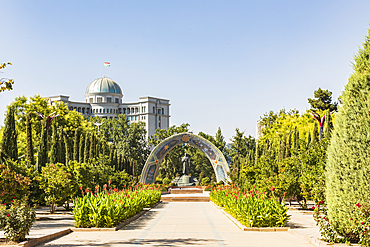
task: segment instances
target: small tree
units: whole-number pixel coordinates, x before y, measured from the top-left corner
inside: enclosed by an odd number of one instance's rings
[[[75,130],[74,142],[73,155],[73,159],[74,161],[78,161],[79,159],[79,132],[77,127]]]
[[[34,149],[32,139],[32,134],[31,117],[31,113],[28,113],[27,115],[26,122],[26,126],[27,144],[27,159],[30,163],[31,165],[35,165],[34,156]]]
[[[79,151],[79,163],[83,163],[84,161],[84,151],[85,139],[83,134],[80,135]]]
[[[53,213],[55,212],[55,207],[64,203],[68,200],[73,188],[72,182],[71,178],[72,178],[71,174],[67,172],[65,165],[61,164],[48,164],[44,167],[42,167],[42,171],[39,178],[40,184],[40,189],[43,189],[46,195],[45,200],[50,206],[50,212]]]
[[[312,109],[315,110],[320,110],[324,111],[328,109],[328,110],[332,111],[337,110],[337,104],[336,102],[332,103],[332,92],[331,92],[328,90],[322,90],[320,87],[318,90],[314,91],[314,99],[308,98],[308,101],[311,106]]]

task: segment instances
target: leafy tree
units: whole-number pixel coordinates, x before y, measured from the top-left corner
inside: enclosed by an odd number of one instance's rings
[[[85,142],[85,138],[84,138],[85,136],[81,133],[80,137],[79,150],[79,163],[83,163],[84,161],[84,152]]]
[[[39,143],[39,148],[38,164],[38,168],[40,171],[42,166],[43,167],[46,165],[48,157],[47,146],[47,119],[43,119],[42,121],[43,125],[43,129],[41,133],[41,139]]]
[[[4,90],[9,90],[9,91],[13,89],[12,86],[14,84],[14,80],[13,79],[1,78],[0,81],[0,93],[6,91]],[[13,65],[9,62],[5,63],[1,63],[0,66],[0,70],[5,68],[8,65]]]
[[[57,126],[53,125],[52,126],[52,138],[50,152],[50,163],[54,163],[54,164],[59,162],[60,158],[59,134],[57,132]]]
[[[73,159],[74,161],[78,161],[79,159],[79,132],[77,128],[76,127],[75,131],[73,151]]]
[[[337,109],[337,104],[336,102],[332,103],[332,92],[331,92],[328,90],[322,90],[320,87],[318,90],[314,91],[314,98],[308,98],[308,101],[311,106],[311,107],[313,110],[317,110],[326,111],[324,110],[336,111]]]
[[[1,149],[2,155],[13,160],[17,160],[18,158],[17,137],[17,132],[15,127],[14,112],[14,108],[12,107],[8,107],[7,113],[6,115],[5,124],[3,132],[3,135],[1,143]]]
[[[369,113],[370,99],[369,95],[370,91],[370,73],[369,69],[370,63],[370,28],[362,46],[355,57],[354,70],[350,77],[341,97],[343,102],[335,119],[330,145],[328,149],[326,193],[327,197],[328,216],[334,228],[340,235],[354,238],[358,235],[352,231],[356,228],[355,221],[359,219],[356,213],[356,203],[363,204],[368,204],[370,196],[370,185],[368,175],[370,172],[369,160],[370,154],[369,144],[370,138],[370,118]]]
[[[29,187],[31,183],[31,179],[30,178],[18,173],[9,165],[1,164],[0,162],[0,178],[1,176],[0,183],[0,202],[10,204],[13,198],[20,199],[29,194]]]
[[[62,127],[60,127],[59,130],[59,151],[60,149],[59,156],[59,162],[57,163],[66,164],[66,149],[65,138],[64,136],[65,134]]]

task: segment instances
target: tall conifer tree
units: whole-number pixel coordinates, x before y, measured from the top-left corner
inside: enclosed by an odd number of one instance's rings
[[[79,163],[83,163],[84,161],[84,153],[85,139],[83,134],[80,135],[79,151]]]
[[[27,159],[30,163],[31,165],[35,165],[34,156],[34,150],[32,138],[32,132],[31,117],[31,113],[28,113],[26,119],[26,126],[27,144]]]
[[[355,55],[354,70],[350,77],[341,97],[342,103],[335,120],[330,144],[328,148],[326,192],[329,218],[335,230],[340,234],[347,236],[351,234],[351,230],[357,227],[358,217],[356,203],[369,205],[370,191],[370,182],[369,178],[370,170],[370,114],[370,38],[370,28],[364,42],[357,55]]]
[[[60,158],[60,152],[59,139],[59,135],[57,132],[57,128],[54,123],[52,126],[52,138],[50,152],[50,163],[54,163],[52,164],[58,163],[58,162]]]
[[[3,132],[3,136],[1,142],[1,148],[2,152],[5,156],[5,157],[9,158],[13,160],[17,160],[18,158],[17,137],[17,133],[15,128],[14,109],[13,107],[8,107],[7,113],[6,115],[5,124]]]
[[[62,127],[60,127],[59,130],[59,144],[60,142],[59,149],[59,163],[66,164],[66,147],[65,143],[64,132]]]
[[[41,134],[41,138],[39,144],[39,152],[38,163],[38,167],[39,171],[41,171],[41,167],[43,167],[46,165],[47,161],[47,157],[48,153],[47,152],[47,119],[43,119],[42,121],[41,119],[42,127]]]
[[[314,125],[314,126],[312,138],[311,143],[311,145],[313,145],[319,141],[318,127],[316,122]]]
[[[66,153],[65,158],[66,156],[66,160],[65,164],[68,165],[69,161],[73,160],[72,159],[72,149],[69,138],[68,137],[66,133],[64,133],[64,137],[65,147]]]
[[[75,130],[74,142],[73,151],[73,160],[75,161],[79,161],[79,132],[77,127]]]
[[[330,138],[332,129],[333,129],[333,124],[330,112],[331,111],[327,110],[325,116],[326,116],[325,118],[324,135],[325,138]]]
[[[88,163],[90,156],[90,148],[89,135],[87,131],[86,134],[85,139],[84,154],[84,163]]]
[[[95,136],[93,132],[90,137],[90,151],[89,158],[91,161],[94,157],[95,159],[95,155],[96,145]]]

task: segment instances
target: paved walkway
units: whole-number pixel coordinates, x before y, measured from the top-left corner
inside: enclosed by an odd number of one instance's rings
[[[191,245],[206,246],[250,246],[287,247],[291,246],[298,247],[313,247],[309,242],[288,232],[246,232],[242,231],[235,225],[218,209],[209,202],[172,202],[170,203],[162,203],[138,219],[132,222],[121,230],[113,232],[75,232],[40,246],[116,246],[136,246],[140,245],[149,246],[187,246]]]

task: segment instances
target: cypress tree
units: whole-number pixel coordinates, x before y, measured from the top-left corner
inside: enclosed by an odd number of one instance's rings
[[[110,159],[110,164],[113,168],[114,164],[114,150],[113,145],[111,145],[110,150],[109,161]]]
[[[66,133],[64,133],[64,140],[65,144],[66,156],[65,154],[66,159],[65,164],[68,165],[69,161],[73,160],[72,159],[72,150],[70,142],[68,137]]]
[[[109,155],[107,153],[108,149],[106,140],[105,139],[104,137],[102,140],[102,155],[104,156]]]
[[[95,145],[96,147],[95,136],[93,132],[90,137],[90,151],[89,158],[91,161],[94,157],[95,159],[95,152],[96,148]]]
[[[332,129],[333,129],[333,124],[330,112],[331,111],[327,110],[325,116],[325,120],[324,133],[324,137],[326,138],[330,138]]]
[[[52,164],[58,163],[59,159],[60,159],[59,144],[59,136],[57,133],[57,127],[54,125],[52,125],[52,138],[50,152],[50,163],[54,163]]]
[[[312,139],[310,144],[313,145],[319,141],[318,132],[318,127],[316,122],[314,125],[313,133],[312,138]]]
[[[79,159],[78,161],[79,163],[83,163],[84,161],[84,151],[85,139],[83,134],[80,135],[79,151]]]
[[[43,167],[46,165],[47,161],[47,123],[47,119],[43,119],[41,122],[42,129],[41,132],[41,138],[39,144],[39,149],[38,166],[38,170],[41,171],[41,167]]]
[[[285,158],[286,146],[286,134],[284,134],[283,138],[280,144],[279,157],[279,159],[280,161],[284,159]]]
[[[95,138],[96,147],[95,154],[96,158],[97,156],[98,158],[101,153],[101,140],[99,136],[97,135]]]
[[[84,163],[87,163],[89,161],[90,155],[90,148],[89,135],[87,131],[86,133],[85,139],[84,154]]]
[[[32,139],[32,132],[31,117],[31,113],[28,113],[26,119],[26,126],[27,144],[27,159],[30,163],[31,165],[35,165],[34,156],[34,149]]]
[[[291,152],[292,138],[292,132],[290,132],[289,135],[286,145],[286,157],[290,157],[291,156]]]
[[[17,137],[17,133],[15,127],[14,110],[15,112],[14,107],[8,107],[7,113],[6,116],[5,123],[2,140],[1,141],[1,149],[4,156],[13,160],[17,160],[18,158]]]
[[[75,130],[74,142],[73,155],[73,160],[78,162],[79,160],[79,132],[77,127]]]
[[[59,163],[66,164],[66,146],[65,141],[63,128],[61,126],[59,129],[59,144],[60,142],[59,149]]]
[[[370,170],[370,151],[369,147],[370,139],[370,117],[369,113],[370,101],[370,29],[356,57],[353,66],[354,70],[350,77],[341,97],[343,103],[339,110],[334,123],[334,128],[328,149],[327,156],[326,193],[329,218],[335,230],[340,234],[346,236],[351,235],[351,230],[358,226],[358,211],[356,203],[369,205],[370,191],[370,182],[369,178]]]
[[[117,160],[117,170],[120,171],[121,171],[121,156],[123,155],[118,155]]]
[[[311,142],[311,136],[310,131],[308,131],[307,140],[307,146],[309,146]]]

